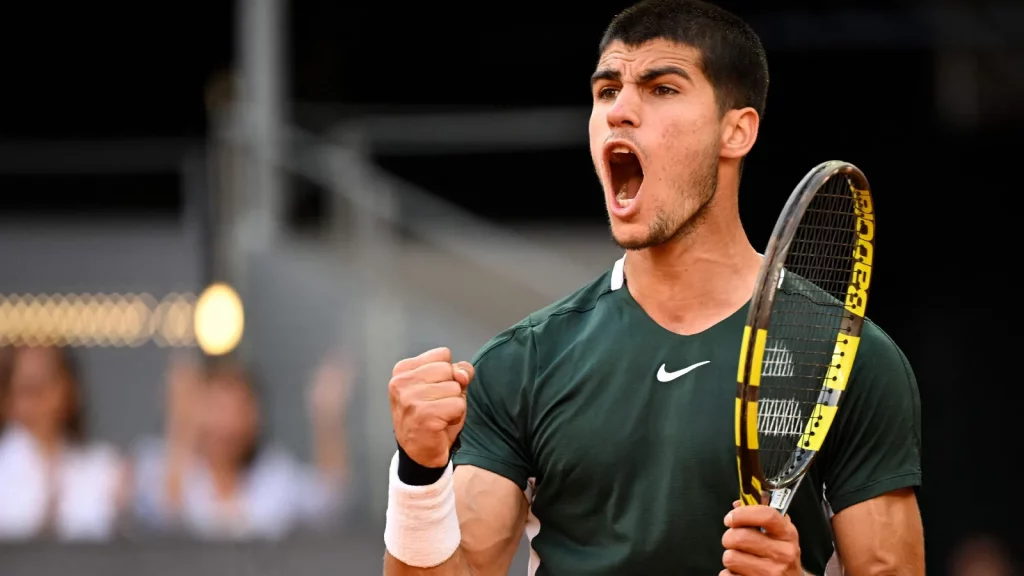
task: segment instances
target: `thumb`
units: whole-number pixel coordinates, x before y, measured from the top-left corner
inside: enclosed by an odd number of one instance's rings
[[[462,386],[463,390],[470,384],[474,376],[474,370],[471,364],[467,362],[459,362],[452,365],[455,380]]]

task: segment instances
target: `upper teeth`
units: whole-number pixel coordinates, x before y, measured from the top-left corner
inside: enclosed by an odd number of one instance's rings
[[[615,154],[619,154],[623,153],[628,154],[632,154],[632,152],[629,148],[620,145],[613,148],[611,152]]]

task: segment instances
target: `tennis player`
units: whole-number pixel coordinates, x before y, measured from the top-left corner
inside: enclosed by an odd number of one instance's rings
[[[835,551],[848,575],[924,575],[923,532],[915,493],[921,481],[919,394],[906,357],[878,326],[866,322],[852,379],[832,431],[785,517],[765,506],[733,507],[738,494],[734,412],[740,339],[761,260],[742,228],[737,208],[742,161],[756,141],[768,85],[767,57],[755,32],[733,14],[697,0],[646,0],[615,16],[603,38],[592,83],[591,154],[605,193],[612,235],[627,254],[597,280],[494,337],[470,362],[454,362],[446,348],[397,362],[389,388],[393,422],[399,447],[391,465],[384,571],[386,575],[485,576],[506,574],[524,530],[531,542],[530,575],[821,575]]]

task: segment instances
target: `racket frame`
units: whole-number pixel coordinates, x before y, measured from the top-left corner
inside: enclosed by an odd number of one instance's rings
[[[856,273],[851,274],[844,325],[849,328],[849,335],[859,340],[869,288],[874,249],[875,215],[870,187],[864,174],[855,165],[842,161],[828,161],[820,164],[807,173],[791,194],[777,221],[765,252],[750,305],[742,339],[737,381],[736,424],[737,463],[740,483],[740,502],[744,505],[766,504],[785,515],[797,489],[817,454],[817,450],[808,450],[795,469],[776,484],[764,477],[758,452],[757,411],[762,362],[775,296],[784,276],[784,265],[797,230],[810,203],[823,186],[833,177],[846,177],[855,197],[858,232],[866,219],[868,232],[860,234],[858,249],[866,242],[866,256],[856,261],[867,268],[867,283],[859,290],[854,288],[853,280]],[[834,415],[842,390],[830,395],[829,407]],[[845,359],[847,377],[855,359],[856,345]],[[851,289],[860,297],[859,305],[852,308],[848,303]],[[826,419],[824,430],[815,431],[824,441],[833,419]],[[822,381],[822,391],[826,389],[829,377]],[[820,403],[815,406],[816,413],[822,408]]]

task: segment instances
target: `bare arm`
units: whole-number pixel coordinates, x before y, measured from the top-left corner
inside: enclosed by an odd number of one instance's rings
[[[923,528],[919,508],[914,491],[908,488],[891,492],[846,508],[834,516],[832,521],[839,558],[847,576],[925,576]]]
[[[196,365],[184,357],[179,357],[172,360],[167,383],[167,422],[165,428],[166,458],[163,492],[171,515],[176,516],[180,509],[182,498],[184,472],[189,466],[194,446],[197,424],[197,405],[201,402],[200,373]]]
[[[460,547],[451,558],[437,567],[426,569],[409,567],[386,553],[384,564],[384,576],[504,576],[508,571],[524,530],[528,509],[528,504],[523,491],[510,480],[488,471],[468,465],[457,467],[454,472],[454,487],[456,495],[456,507],[462,538]]]
[[[337,353],[332,353],[322,362],[309,386],[307,397],[312,433],[314,461],[317,471],[321,477],[336,486],[348,481],[349,467],[348,440],[346,436],[348,408],[352,386],[352,371],[348,361]]]

